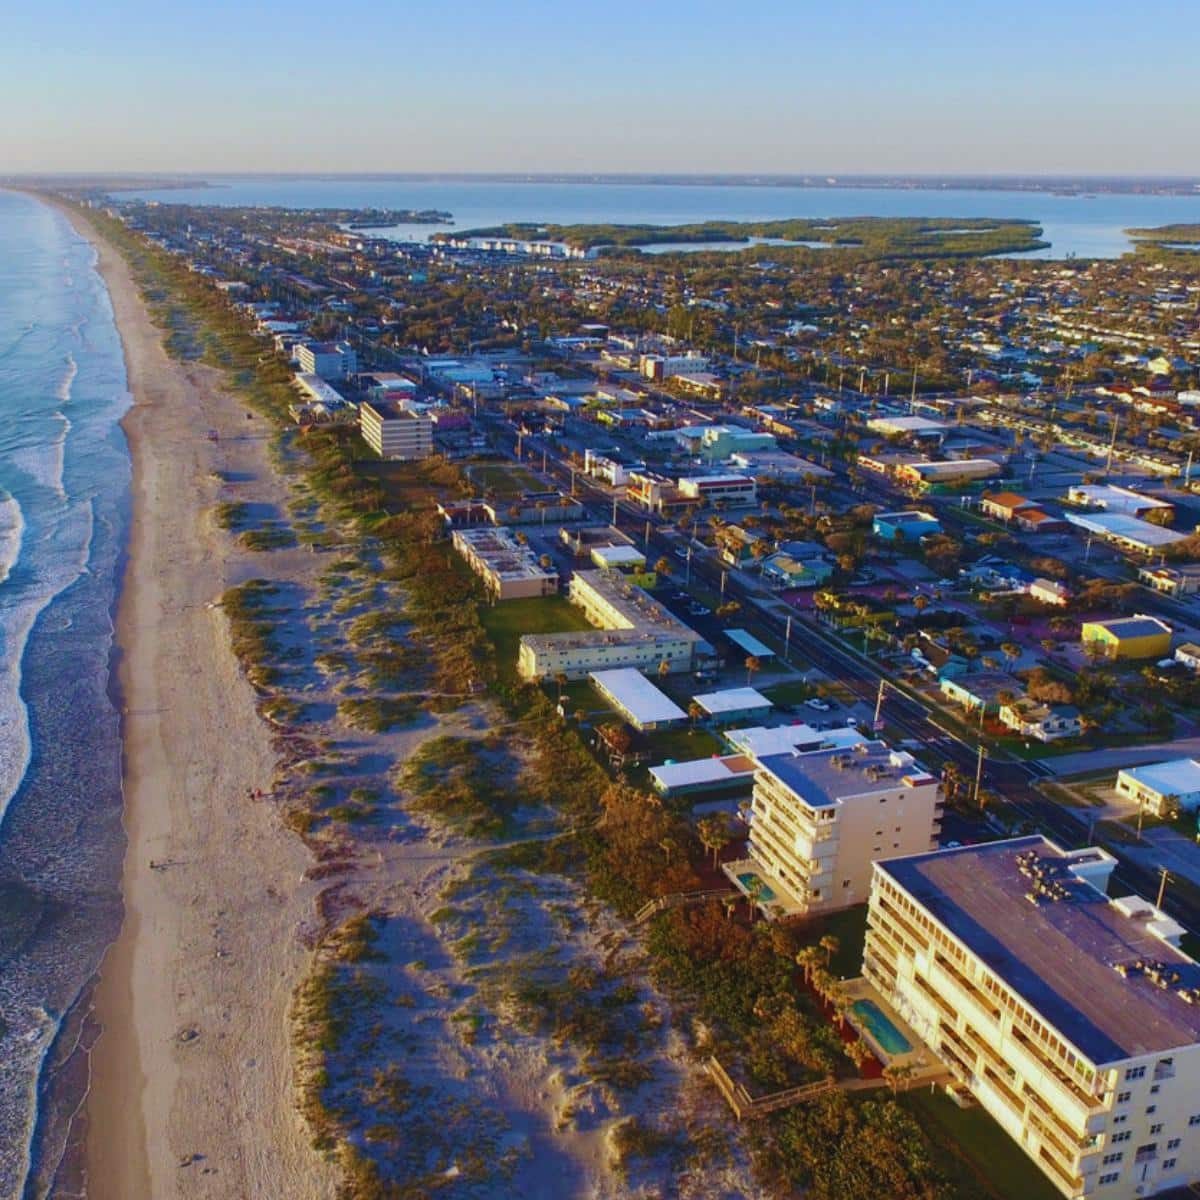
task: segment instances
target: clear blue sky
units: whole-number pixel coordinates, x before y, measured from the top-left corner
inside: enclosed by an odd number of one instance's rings
[[[596,171],[1200,173],[1200,2],[1196,0],[997,0],[745,0],[740,4],[707,0],[460,0],[456,3],[187,0],[5,0],[0,28],[0,172],[60,170],[199,171]]]

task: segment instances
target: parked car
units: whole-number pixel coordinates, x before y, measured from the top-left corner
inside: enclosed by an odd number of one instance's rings
[[[825,701],[817,697],[813,697],[804,702],[807,707],[823,712],[831,711],[832,706]]]

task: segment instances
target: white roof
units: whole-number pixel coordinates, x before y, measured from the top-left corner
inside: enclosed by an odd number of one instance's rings
[[[591,559],[600,566],[631,565],[637,565],[645,562],[645,555],[634,546],[625,545],[595,546],[591,551]]]
[[[728,629],[724,631],[727,637],[747,653],[747,655],[762,659],[767,659],[775,657],[774,651],[748,632],[741,629]]]
[[[852,726],[825,731],[819,731],[806,724],[796,724],[770,728],[760,727],[726,731],[725,738],[732,746],[755,758],[776,754],[792,753],[803,748],[814,750],[832,748],[843,749],[868,740],[865,736]]]
[[[757,708],[770,708],[772,702],[753,687],[738,687],[705,694],[695,695],[693,699],[711,714]]]
[[[685,719],[687,714],[639,671],[633,667],[590,672],[590,679],[638,724],[646,724]]]
[[[1166,545],[1183,540],[1185,535],[1123,513],[1104,512],[1086,516],[1074,513],[1065,514],[1069,522],[1090,532],[1109,537],[1124,539],[1141,545],[1154,546]]]
[[[727,761],[718,757],[711,757],[677,763],[670,763],[651,768],[649,772],[659,789],[665,791],[681,787],[721,783],[743,773],[734,771],[727,765]]]
[[[884,432],[929,432],[945,430],[949,428],[946,423],[919,416],[887,416],[874,418],[868,421],[868,429]]]
[[[1150,765],[1122,770],[1121,774],[1152,790],[1160,795],[1187,795],[1200,791],[1200,759],[1184,758]]]

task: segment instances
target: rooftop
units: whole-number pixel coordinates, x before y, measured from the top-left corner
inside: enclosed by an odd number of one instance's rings
[[[1200,760],[1193,758],[1183,758],[1121,770],[1121,774],[1163,795],[1184,795],[1200,791]]]
[[[593,684],[636,723],[642,725],[682,720],[686,718],[686,713],[638,670],[634,668],[619,668],[592,672],[589,676]]]
[[[754,708],[771,708],[771,701],[761,693],[752,687],[737,687],[694,696],[693,699],[709,714],[739,711]]]
[[[813,753],[786,753],[759,757],[760,766],[812,808],[831,807],[850,797],[887,791],[904,786],[915,787],[935,783],[934,779],[909,753],[891,749],[882,741],[863,741],[849,749],[830,750]]]
[[[893,880],[1086,1057],[1098,1066],[1145,1054],[1164,1052],[1200,1041],[1200,1005],[1189,1003],[1182,988],[1200,988],[1200,967],[1153,930],[1174,925],[1149,905],[1133,897],[1115,902],[1071,872],[1073,865],[1101,867],[1110,857],[1097,850],[1068,854],[1043,837],[1035,836],[878,862],[877,870]],[[1022,872],[1017,856],[1030,852],[1064,895],[1057,900],[1044,896],[1031,903],[1032,877]],[[1180,976],[1171,986],[1161,986],[1139,962]]]
[[[1132,638],[1158,635],[1171,632],[1170,627],[1160,620],[1156,618],[1139,614],[1131,617],[1106,620],[1085,622],[1085,624],[1099,627],[1120,638]]]

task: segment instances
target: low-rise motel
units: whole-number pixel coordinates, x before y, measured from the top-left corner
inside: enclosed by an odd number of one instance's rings
[[[482,528],[454,529],[451,542],[467,564],[483,581],[489,593],[496,601],[552,595],[558,590],[558,576],[556,570],[542,566],[537,554],[521,542],[506,528]]]
[[[1110,899],[1105,893],[1116,859],[1097,847],[1066,852],[1040,835],[880,861],[874,866],[864,958],[864,979],[991,1116],[1002,1126],[1064,1196],[1124,1200],[1156,1194],[1200,1179],[1200,966],[1177,947],[1183,927],[1136,895]]]
[[[701,636],[680,621],[643,590],[612,571],[576,571],[570,580],[569,597],[596,629],[588,631],[523,635],[519,642],[518,673],[527,680],[553,679],[561,674],[570,679],[583,679],[592,672],[623,667],[646,667],[657,672],[665,662],[670,673],[690,670],[714,653]]]
[[[906,752],[892,749],[881,741],[862,741],[848,748],[795,749],[787,753],[761,755],[755,777],[747,860],[727,865],[725,874],[748,895],[749,880],[759,880],[761,901],[768,916],[824,913],[863,903],[869,894],[874,859],[928,850],[937,845],[942,805],[940,783]]]

